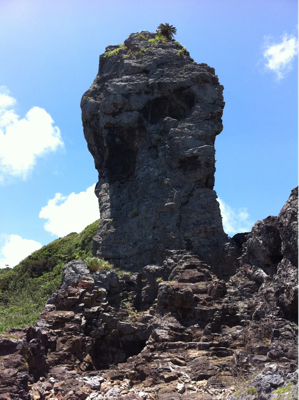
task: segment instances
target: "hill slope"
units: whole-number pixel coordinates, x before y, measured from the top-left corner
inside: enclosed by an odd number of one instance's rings
[[[92,250],[92,239],[97,231],[99,220],[98,220],[85,228],[80,234],[72,233],[62,238],[60,238],[43,247],[26,258],[13,269],[7,268],[0,271],[0,332],[4,331],[7,327],[24,327],[30,323],[34,324],[37,321],[46,301],[57,289],[61,282],[62,270],[65,263],[75,259],[83,259],[91,254]]]

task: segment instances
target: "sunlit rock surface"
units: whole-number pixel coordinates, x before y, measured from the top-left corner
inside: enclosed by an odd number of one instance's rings
[[[99,200],[101,219],[98,233],[95,239],[95,254],[109,260],[116,266],[139,269],[150,263],[162,263],[170,250],[189,250],[211,265],[214,270],[229,276],[234,268],[231,255],[235,253],[234,245],[223,231],[221,216],[214,187],[215,160],[215,138],[222,131],[223,89],[214,70],[205,64],[197,64],[181,46],[172,41],[152,43],[148,41],[154,38],[154,34],[143,32],[140,34],[132,34],[125,42],[126,49],[119,49],[118,53],[111,55],[119,47],[110,45],[100,57],[99,72],[90,88],[83,96],[81,103],[84,134],[99,174],[99,180],[95,190]]]

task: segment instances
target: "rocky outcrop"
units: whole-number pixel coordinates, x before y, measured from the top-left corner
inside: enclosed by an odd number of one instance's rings
[[[221,118],[223,106],[222,89],[213,70],[204,64],[196,64],[182,47],[173,41],[160,42],[147,32],[130,36],[122,47],[110,46],[100,60],[100,70],[95,82],[82,98],[82,113],[85,136],[99,172],[99,181],[96,188],[102,218],[95,241],[95,254],[115,263],[115,268],[104,262],[97,271],[91,259],[71,261],[64,266],[62,283],[46,304],[35,327],[30,325],[23,329],[10,328],[0,335],[0,400],[75,400],[151,400],[242,400],[296,399],[297,370],[298,236],[297,230],[298,188],[294,189],[278,217],[269,217],[256,223],[251,232],[239,234],[230,240],[223,232],[219,208],[213,188],[215,163],[214,137],[222,130]]]
[[[0,399],[121,399],[127,400],[154,399],[170,400],[205,399],[247,400],[252,399],[276,399],[280,392],[292,399],[296,399],[297,367],[297,286],[296,261],[297,221],[298,192],[295,188],[278,217],[269,217],[257,223],[243,238],[241,263],[236,274],[226,282],[215,275],[209,266],[196,255],[182,250],[171,252],[162,265],[148,265],[138,272],[117,271],[113,269],[91,272],[85,263],[79,260],[65,264],[61,287],[49,300],[35,327],[30,326],[25,329],[8,329],[0,340]]]
[[[298,321],[297,315],[298,303],[298,289],[297,285],[298,277],[298,225],[297,221],[298,205],[298,187],[293,189],[288,200],[277,217],[269,217],[264,220],[257,222],[252,229],[251,233],[246,235],[246,240],[243,245],[243,251],[240,263],[249,265],[249,272],[257,282],[262,283],[274,279],[276,285],[275,296],[278,300],[278,304],[283,311],[285,315]],[[263,307],[266,314],[267,302]]]
[[[84,133],[89,149],[95,160],[95,166],[99,173],[99,180],[95,190],[99,200],[101,219],[98,233],[94,239],[94,254],[108,260],[118,267],[137,270],[149,264],[162,264],[169,250],[186,250],[198,255],[200,259],[211,265],[213,271],[228,277],[235,271],[236,265],[232,259],[236,249],[223,230],[221,217],[214,186],[215,160],[215,137],[222,131],[223,89],[213,68],[194,62],[187,51],[176,42],[167,40],[163,42],[155,39],[155,35],[147,31],[131,35],[122,46],[108,46],[100,59],[99,71],[92,85],[84,95],[81,102]]]

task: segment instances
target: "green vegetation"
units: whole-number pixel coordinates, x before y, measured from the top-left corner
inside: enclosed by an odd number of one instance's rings
[[[155,36],[155,38],[151,39],[148,40],[149,43],[154,44],[157,42],[167,43],[166,42],[167,38],[163,35],[159,33],[158,32]]]
[[[113,265],[106,261],[105,260],[94,257],[88,257],[84,259],[84,261],[91,272],[95,272],[99,270],[103,270],[107,271],[112,269],[113,267]]]
[[[143,58],[146,52],[152,48],[156,43],[161,43],[165,44],[167,40],[172,40],[176,44],[182,47],[180,43],[172,39],[174,34],[176,34],[176,29],[172,25],[166,24],[161,24],[155,34],[155,38],[148,39],[142,34],[136,36],[137,39],[141,39],[146,41],[151,45],[148,47],[142,47],[139,51],[130,49],[128,50],[126,55],[123,55],[123,60],[129,57],[136,59]],[[105,54],[105,57],[109,57],[119,52],[120,48],[111,51]],[[182,48],[177,55],[183,56],[186,49]],[[124,45],[123,49],[127,48]]]
[[[26,362],[21,366],[16,369],[20,372],[20,371],[24,371],[28,370],[28,363]]]
[[[127,271],[125,270],[123,270],[119,268],[115,268],[115,269],[117,272],[117,273],[119,276],[127,273]]]
[[[119,50],[124,50],[128,48],[123,44],[119,44],[118,46],[119,47],[115,49],[107,52],[104,56],[106,58],[108,58],[115,55],[119,55],[117,54],[121,51]]]
[[[251,386],[249,387],[245,390],[246,393],[257,396],[258,394],[257,390],[253,387]]]
[[[126,55],[123,56],[124,60],[125,59],[129,57],[136,59],[141,58],[145,55],[145,52],[151,49],[155,44],[156,43],[160,42],[164,44],[165,43],[166,43],[167,38],[161,34],[160,33],[156,33],[154,38],[152,39],[146,39],[143,35],[139,35],[135,38],[141,38],[148,41],[147,42],[151,45],[148,47],[143,47],[139,50],[141,51],[133,51],[130,49],[128,50]]]
[[[123,302],[123,306],[124,305],[126,309],[127,315],[130,321],[135,322],[137,321],[137,311],[132,309],[132,304],[129,302]]]
[[[20,337],[16,335],[10,333],[4,332],[6,333],[1,333],[1,338],[13,339],[20,340]]]
[[[291,382],[290,382],[285,385],[285,386],[277,388],[277,389],[273,391],[274,397],[272,397],[278,400],[291,400],[297,398],[298,394],[297,386],[295,385]],[[247,394],[252,395],[256,397],[258,397],[258,393],[256,389],[252,386],[250,386],[244,390],[241,390],[237,391],[232,395],[236,398],[237,398],[242,395]],[[240,384],[244,386],[244,382]]]
[[[186,50],[185,46],[184,48],[183,46],[182,49],[178,50],[177,54],[179,57],[183,57]]]
[[[92,238],[96,234],[99,223],[99,219],[92,224],[86,227],[80,234],[72,233],[64,237],[58,239],[43,247],[39,250],[33,253],[25,259],[13,269],[7,268],[0,270],[0,333],[9,327],[24,327],[29,323],[34,324],[37,320],[43,308],[45,303],[56,290],[61,282],[62,271],[64,264],[75,259],[85,259],[92,256]],[[104,262],[106,268],[106,262]]]
[[[294,382],[289,382],[283,387],[279,387],[275,390],[272,392],[277,396],[273,397],[278,400],[282,399],[286,400],[290,399],[290,400],[298,397],[298,390],[297,386],[292,383]]]
[[[162,35],[166,37],[168,40],[172,40],[174,36],[177,32],[177,29],[172,25],[171,25],[168,23],[163,24],[161,23],[158,27],[157,32]]]
[[[161,277],[160,277],[156,279],[156,282],[159,283],[163,282],[163,278]]]

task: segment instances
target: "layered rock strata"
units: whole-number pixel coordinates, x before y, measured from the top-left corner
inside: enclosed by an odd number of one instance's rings
[[[0,338],[0,399],[51,399],[68,400],[72,399],[177,400],[210,400],[297,399],[297,306],[298,300],[297,257],[297,231],[298,189],[294,189],[278,217],[270,217],[257,222],[250,233],[239,235],[235,238],[242,251],[238,272],[227,282],[218,279],[209,266],[193,254],[183,251],[172,251],[162,265],[148,265],[138,272],[118,272],[114,270],[91,272],[82,260],[70,262],[64,268],[62,284],[48,302],[35,327],[30,326],[25,329],[8,329]]]
[[[196,254],[216,271],[231,275],[235,269],[231,256],[234,252],[234,245],[223,231],[221,216],[214,187],[215,160],[215,137],[222,131],[223,89],[214,70],[205,64],[197,64],[183,47],[174,41],[161,42],[155,39],[155,35],[147,31],[131,35],[122,46],[108,46],[105,53],[100,56],[99,71],[92,85],[83,96],[81,103],[84,134],[99,174],[99,180],[96,187],[101,217],[99,230],[94,240],[94,254],[107,259],[119,268],[140,269],[150,263],[162,264],[169,250],[186,250]]]

